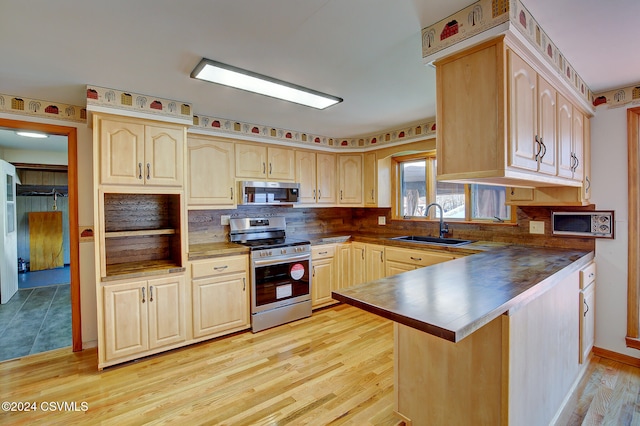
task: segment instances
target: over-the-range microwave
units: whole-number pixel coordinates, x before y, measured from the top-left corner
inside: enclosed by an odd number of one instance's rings
[[[298,203],[299,195],[300,184],[291,182],[245,181],[239,182],[240,197],[239,203],[251,205],[280,205]]]
[[[614,211],[553,211],[551,216],[553,234],[558,235],[603,238],[614,238]]]

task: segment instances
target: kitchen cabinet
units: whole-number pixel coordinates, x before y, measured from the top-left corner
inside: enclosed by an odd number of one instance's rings
[[[580,348],[579,357],[580,364],[587,362],[595,341],[595,292],[596,270],[596,263],[592,262],[580,271],[580,319],[579,344]]]
[[[326,245],[312,246],[311,250],[312,268],[312,307],[317,308],[338,302],[331,298],[331,292],[336,289],[336,268],[334,260],[337,247],[333,244],[324,244]]]
[[[375,152],[367,152],[363,154],[363,189],[364,207],[376,207],[378,203],[377,202],[377,156]]]
[[[338,203],[342,205],[363,205],[363,172],[362,163],[363,159],[362,154],[346,154],[344,155],[338,155],[338,178],[339,194]]]
[[[295,150],[295,156],[296,172],[295,181],[300,184],[300,195],[299,200],[300,204],[316,205],[335,205],[337,200],[336,193],[337,188],[336,169],[336,155],[332,154],[301,150]]]
[[[195,209],[220,208],[236,208],[235,185],[235,157],[233,142],[219,138],[196,135],[189,135],[187,141],[187,183],[186,187],[188,208]]]
[[[389,276],[404,272],[439,263],[455,259],[458,256],[445,252],[441,252],[393,247],[386,247],[385,250],[386,259],[385,264],[385,275]]]
[[[564,186],[579,187],[583,184],[578,176],[558,176],[556,156],[558,132],[558,87],[549,82],[555,78],[544,72],[544,65],[535,64],[531,55],[527,54],[508,33],[439,60],[435,62],[438,97],[437,104],[436,148],[438,153],[437,172],[438,179],[466,183],[487,183],[506,186],[531,187]],[[574,147],[573,151],[580,164],[582,151]],[[460,117],[464,117],[464,125],[460,125]]]
[[[336,282],[335,289],[341,289],[350,287],[352,284],[351,268],[352,262],[352,254],[351,243],[336,244],[336,252],[335,256],[336,264]]]
[[[205,337],[209,338],[250,328],[250,316],[249,303],[250,293],[247,273],[249,269],[248,256],[243,255],[193,261],[191,263],[191,283],[192,305],[193,335],[195,339]]]
[[[266,179],[272,181],[293,181],[295,177],[295,172],[294,151],[289,148],[271,146],[236,143],[235,148],[235,172],[237,178],[252,179]]]
[[[351,275],[352,285],[356,285],[361,284],[366,282],[366,244],[359,242],[351,242],[351,256],[352,260],[351,265]]]
[[[113,117],[94,114],[94,134],[97,138],[100,153],[99,164],[100,183],[110,185],[137,185],[175,187],[181,187],[183,183],[183,165],[186,131],[184,126],[161,123],[123,117]]]
[[[119,359],[129,359],[133,356],[142,355],[153,349],[180,343],[186,341],[184,276],[179,275],[147,280],[136,280],[102,286],[104,306],[104,327],[105,339],[99,363],[110,362]]]
[[[385,246],[374,244],[366,244],[365,249],[365,276],[366,282],[376,280],[386,276],[385,259]]]

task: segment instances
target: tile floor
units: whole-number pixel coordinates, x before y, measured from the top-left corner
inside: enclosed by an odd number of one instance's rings
[[[11,359],[64,347],[71,346],[71,321],[70,284],[60,284],[41,287],[19,289],[9,302],[0,306],[0,361]]]

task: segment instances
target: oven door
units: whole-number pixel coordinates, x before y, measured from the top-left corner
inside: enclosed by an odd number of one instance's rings
[[[252,260],[252,314],[292,304],[311,299],[311,261],[310,254],[299,256],[286,256],[278,258]]]

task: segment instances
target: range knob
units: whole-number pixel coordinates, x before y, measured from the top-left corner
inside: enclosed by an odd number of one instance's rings
[[[286,248],[282,248],[281,250],[281,254],[286,254],[287,252]]]

